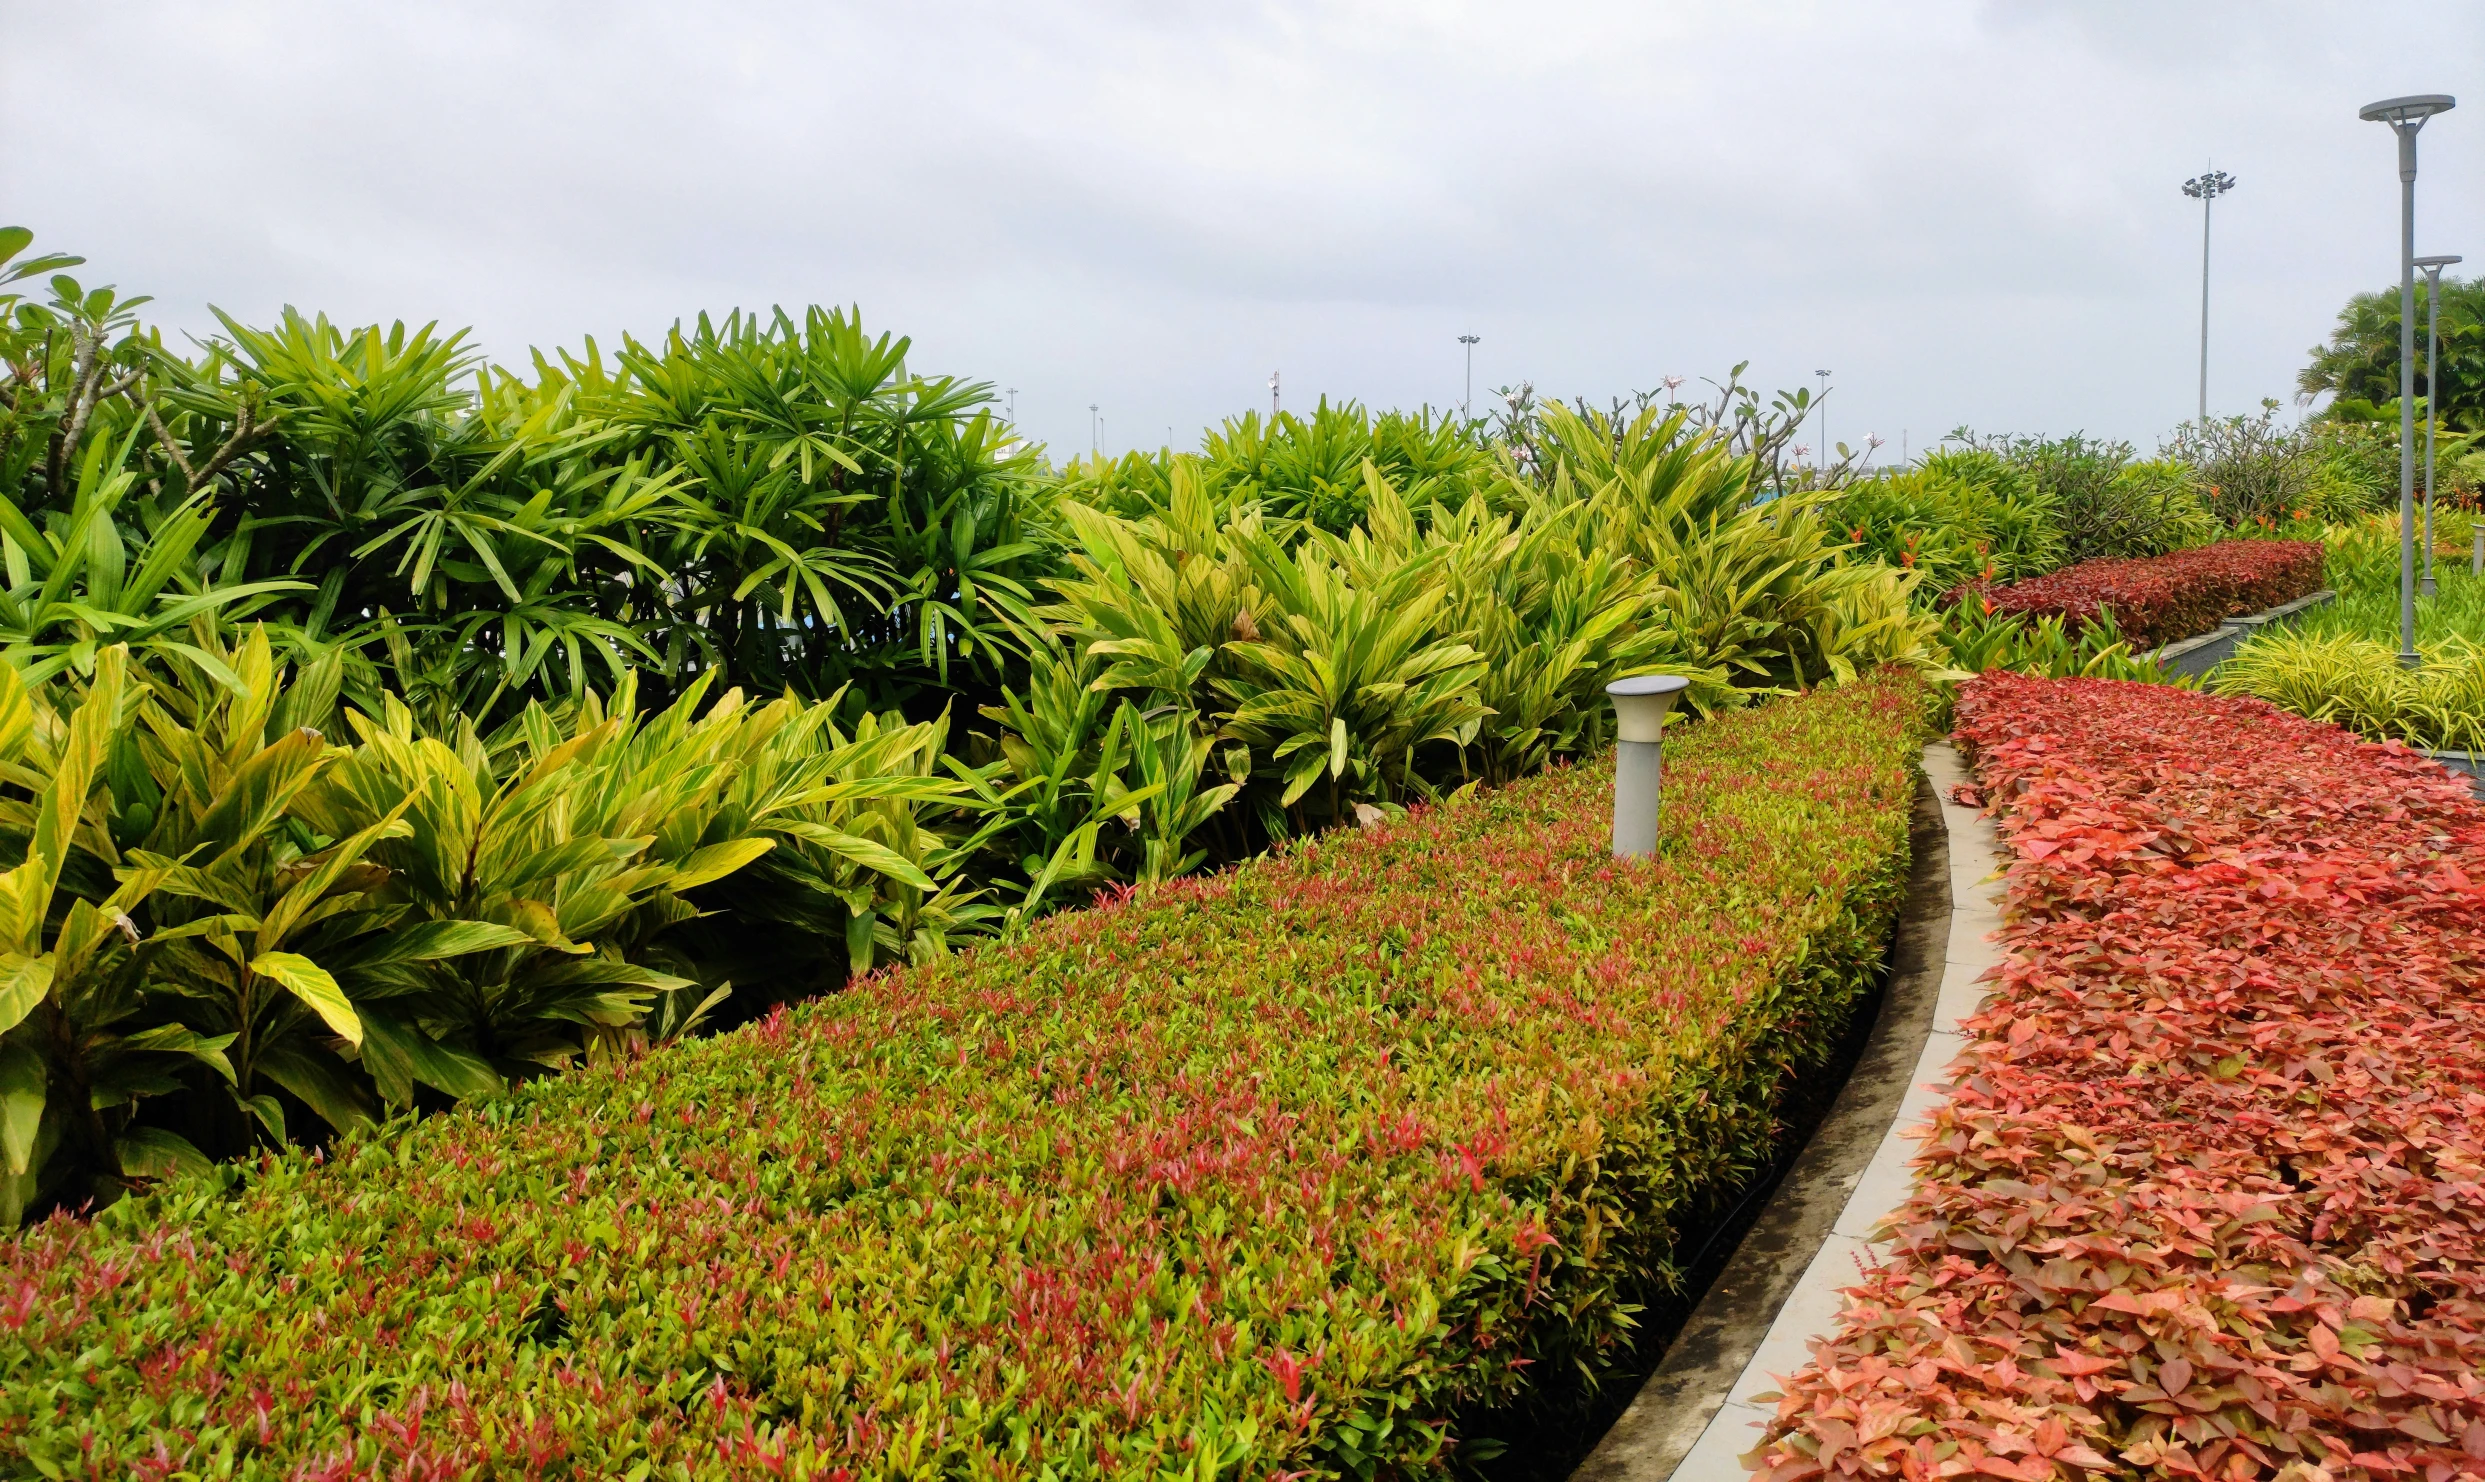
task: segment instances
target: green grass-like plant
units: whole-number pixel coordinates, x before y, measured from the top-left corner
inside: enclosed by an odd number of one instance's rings
[[[2248,641],[2211,676],[2208,687],[2219,694],[2256,696],[2310,718],[2333,722],[2371,740],[2398,740],[2426,750],[2485,751],[2485,579],[2471,574],[2467,550],[2473,517],[2459,510],[2437,509],[2435,523],[2435,595],[2418,600],[2416,640],[2421,662],[2412,669],[2400,665],[2400,546],[2396,516],[2378,516],[2326,530],[2329,578],[2339,595],[2333,602],[2306,612],[2286,628]]]

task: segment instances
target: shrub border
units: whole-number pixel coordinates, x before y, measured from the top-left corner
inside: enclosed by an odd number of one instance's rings
[[[1898,914],[1907,893],[1907,825],[1908,803],[1886,796],[1874,811],[1894,825],[1884,843],[1876,843],[1872,861],[1862,866],[1832,898],[1831,910],[1808,937],[1809,948],[1786,965],[1782,976],[1773,974],[1764,994],[1780,1011],[1806,1004],[1850,1003],[1869,989],[1880,974],[1888,928]],[[1692,1125],[1679,1129],[1686,1134],[1698,1133],[1704,1120],[1712,1137],[1732,1120],[1730,1109],[1748,1100],[1755,1133],[1765,1126],[1779,1086],[1782,1064],[1770,1064],[1772,1055],[1751,1053],[1747,1045],[1740,1054],[1730,1042],[1719,1042],[1695,1069],[1713,1082],[1709,1095],[1701,1100],[1706,1114],[1690,1118]],[[1636,1211],[1646,1209],[1645,1191],[1630,1188],[1652,1171],[1661,1173],[1671,1162],[1650,1170],[1644,1158],[1631,1156],[1654,1146],[1650,1139],[1626,1138],[1628,1145],[1615,1148],[1607,1167],[1597,1178],[1614,1190],[1607,1202]],[[1887,734],[1886,742],[1875,742],[1874,750],[1887,770],[1883,775],[1908,789],[1902,796],[1911,800],[1919,781],[1911,776],[1923,695],[1913,695],[1919,714]],[[1635,1219],[1606,1238],[1610,1261],[1625,1262],[1630,1246],[1654,1243],[1656,1260],[1638,1265],[1638,1278],[1651,1283],[1661,1282],[1665,1236],[1662,1219]],[[175,1212],[165,1201],[187,1209],[197,1201],[185,1197],[195,1191],[179,1189],[120,1206],[98,1224],[107,1224],[128,1234],[142,1234],[148,1224]],[[282,1196],[286,1189],[311,1177],[299,1159],[281,1160],[262,1169],[256,1182],[267,1184],[266,1193]],[[528,1293],[512,1286],[506,1293],[496,1281],[493,1286],[498,1310],[505,1314],[526,1306]],[[1558,1223],[1553,1228],[1566,1248],[1588,1250],[1596,1231],[1573,1232]],[[563,1078],[545,1094],[560,1097],[584,1095],[593,1089],[574,1078]],[[1109,913],[1087,913],[1052,930],[1078,935],[1082,919],[1093,934],[1096,921],[1110,919]],[[445,1120],[437,1120],[418,1130],[417,1136],[442,1137],[456,1130]],[[1511,1271],[1490,1276],[1494,1289],[1516,1286],[1522,1279]],[[738,1403],[724,1388],[714,1389],[720,1412]],[[555,1320],[533,1315],[543,1305],[539,1300],[523,1321],[540,1327]],[[336,1161],[349,1162],[374,1152],[370,1147],[349,1150]],[[558,1342],[568,1328],[566,1315],[557,1313],[560,1332],[546,1342]],[[1165,888],[1194,895],[1201,887],[1183,884]],[[1755,1094],[1748,1098],[1738,1096],[1740,1083],[1751,1085]],[[1901,717],[1889,706],[1878,706],[1893,722]],[[1359,846],[1351,837],[1338,847],[1351,850]],[[766,1026],[769,1033],[784,1033],[782,1023]],[[1535,1279],[1530,1268],[1525,1281],[1532,1294]],[[1569,1359],[1569,1353],[1550,1353],[1548,1360]],[[1516,1375],[1517,1364],[1505,1362],[1504,1369]],[[765,1434],[752,1444],[774,1444]],[[210,1268],[208,1278],[217,1281],[225,1279]],[[119,1272],[115,1280],[127,1280],[128,1272]],[[1690,1185],[1687,1192],[1696,1195],[1699,1185]],[[1560,1177],[1572,1177],[1567,1164]],[[1629,1196],[1636,1191],[1644,1197],[1635,1201]],[[752,1441],[747,1427],[741,1440]],[[1679,1136],[1672,1141],[1679,1147],[1684,1139]],[[189,1317],[176,1315],[178,1321],[187,1322]],[[1730,1198],[1732,1190],[1718,1190]],[[401,1149],[396,1161],[404,1163]],[[1808,1063],[1812,1056],[1797,1056]],[[1556,1370],[1568,1365],[1555,1362]]]

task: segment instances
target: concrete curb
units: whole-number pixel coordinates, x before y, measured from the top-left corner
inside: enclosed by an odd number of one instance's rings
[[[1999,953],[1985,938],[2001,924],[1987,888],[1996,887],[1998,848],[1991,824],[1947,796],[1968,774],[1954,750],[1944,741],[1924,749],[1925,786],[1917,804],[1917,865],[1894,956],[1892,982],[1867,1046],[1832,1108],[1722,1272],[1628,1408],[1571,1478],[1574,1482],[1740,1482],[1746,1474],[1736,1458],[1754,1444],[1771,1408],[1747,1402],[1808,1361],[1810,1340],[1834,1323],[1873,1228],[1909,1190],[1914,1141],[1901,1133],[1921,1120],[1960,1045],[1957,1024],[1984,996],[1978,981]]]
[[[2141,656],[2162,663],[2170,673],[2184,677],[2199,677],[2231,657],[2242,642],[2270,627],[2333,600],[2336,592],[2326,589],[2268,609],[2230,619],[2208,633],[2161,646]]]
[[[2423,753],[2453,773],[2463,775],[2470,785],[2473,794],[2481,801],[2485,801],[2485,753],[2461,751],[2432,751]],[[2479,530],[2485,530],[2485,525],[2481,525]]]

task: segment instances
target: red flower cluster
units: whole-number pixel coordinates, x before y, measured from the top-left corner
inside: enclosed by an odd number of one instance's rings
[[[1992,611],[2037,617],[2059,616],[2075,631],[2107,609],[2135,651],[2212,631],[2225,618],[2277,605],[2321,589],[2325,550],[2319,541],[2232,540],[2149,558],[2093,560],[2005,586],[1973,581],[1952,591],[1946,601],[1984,599]]]
[[[1820,1476],[2053,1478],[2088,1471],[2227,1479],[2447,1478],[2485,1473],[2485,896],[2485,810],[2425,758],[2245,701],[2107,680],[2036,680],[1997,672],[1964,687],[1957,714],[2011,849],[2006,963],[1930,1127],[1915,1192],[1892,1220],[1893,1254],[1856,1289],[1841,1325],[1788,1387],[1770,1438],[1751,1459],[1775,1482]]]

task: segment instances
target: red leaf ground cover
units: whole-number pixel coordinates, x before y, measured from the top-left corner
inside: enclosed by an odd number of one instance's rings
[[[2106,608],[2136,651],[2212,631],[2224,619],[2287,602],[2321,589],[2325,550],[2317,541],[2233,540],[2148,558],[2087,561],[2008,586],[1973,582],[1952,592],[1951,600],[1984,599],[1993,611],[2038,617],[2059,616],[2074,630],[2094,621]]]
[[[2050,1478],[2085,1474],[2326,1480],[2485,1476],[2485,891],[2485,810],[2423,758],[2250,702],[2140,684],[1985,675],[1962,690],[1957,720],[2011,850],[2005,960],[1920,1157],[1917,1189],[1892,1221],[1893,1255],[1853,1290],[1846,1317],[1787,1388],[1769,1437],[1750,1459],[1773,1482],[1821,1476]]]

